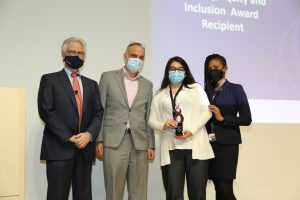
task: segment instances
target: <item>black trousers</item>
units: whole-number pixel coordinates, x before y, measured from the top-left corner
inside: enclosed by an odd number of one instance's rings
[[[192,150],[169,150],[170,155],[171,163],[170,165],[162,166],[162,173],[163,181],[166,193],[166,200],[184,200],[184,183],[186,177],[187,185],[189,200],[206,200],[206,188],[207,184],[209,160],[192,160]]]
[[[78,151],[73,159],[69,160],[56,161],[56,160],[47,161],[46,168],[48,184],[47,196],[47,200],[68,200],[69,193],[71,184],[72,182],[73,200],[91,200],[92,198],[91,180],[92,162],[86,161],[82,153]]]

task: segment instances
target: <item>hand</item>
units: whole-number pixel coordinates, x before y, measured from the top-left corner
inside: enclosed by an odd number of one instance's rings
[[[149,148],[148,149],[148,160],[154,160],[155,156],[155,149]]]
[[[74,142],[73,142],[77,148],[81,149],[85,148],[88,143],[89,143],[91,138],[91,134],[87,132],[83,132],[85,133],[80,133],[76,135],[73,136],[75,136],[74,138]]]
[[[210,111],[214,113],[216,120],[220,121],[224,121],[224,118],[221,113],[219,108],[217,106],[213,105],[209,105],[208,107]]]
[[[98,159],[99,160],[103,160],[103,151],[104,153],[103,143],[101,142],[99,143],[97,143],[96,146],[96,155]]]
[[[75,139],[76,135],[73,135],[70,139],[69,137],[69,142],[74,143],[75,141]]]
[[[180,140],[184,140],[192,136],[192,132],[188,130],[183,130],[182,133],[183,131],[183,135],[181,136],[176,136],[175,134],[174,138]]]
[[[172,128],[176,128],[178,123],[174,120],[172,118],[171,120],[167,120],[164,125],[163,128],[163,130],[166,130]]]

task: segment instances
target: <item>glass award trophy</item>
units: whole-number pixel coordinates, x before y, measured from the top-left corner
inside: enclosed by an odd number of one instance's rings
[[[173,119],[178,123],[176,129],[175,127],[175,132],[176,136],[182,136],[183,134],[183,124],[184,118],[181,112],[181,108],[180,110],[179,106],[176,106],[174,111],[173,112]]]

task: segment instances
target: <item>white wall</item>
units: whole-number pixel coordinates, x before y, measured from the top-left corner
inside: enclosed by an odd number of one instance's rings
[[[146,77],[151,79],[151,43],[149,9],[149,0],[101,1],[91,0],[87,1],[55,0],[48,1],[34,0],[21,1],[15,0],[0,0],[0,87],[24,87],[26,91],[26,187],[25,195],[27,200],[38,200],[45,199],[47,185],[45,170],[45,164],[40,163],[39,157],[43,126],[38,115],[36,101],[39,81],[42,74],[61,70],[62,66],[60,47],[63,40],[71,36],[81,37],[86,40],[88,46],[86,66],[83,70],[83,74],[98,81],[102,72],[119,68],[124,64],[122,55],[129,41],[139,41],[146,44],[146,61],[143,73]],[[246,129],[245,139],[241,149],[241,155],[238,170],[238,179],[235,185],[236,195],[244,200],[250,199],[265,200],[299,199],[300,177],[296,169],[300,168],[296,152],[300,152],[297,142],[300,138],[300,125],[293,126],[275,125],[254,125],[250,130]],[[156,161],[150,165],[149,180],[149,200],[155,200],[163,199],[164,194],[160,172],[158,156]],[[104,199],[104,190],[102,168],[101,162],[97,161],[93,171],[93,199]],[[213,200],[213,185],[208,183],[208,200]],[[278,133],[278,129],[283,131]]]

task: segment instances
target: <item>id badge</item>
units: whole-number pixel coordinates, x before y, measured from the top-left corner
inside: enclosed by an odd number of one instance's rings
[[[208,136],[210,142],[212,142],[216,141],[216,137],[215,133],[209,133]]]

